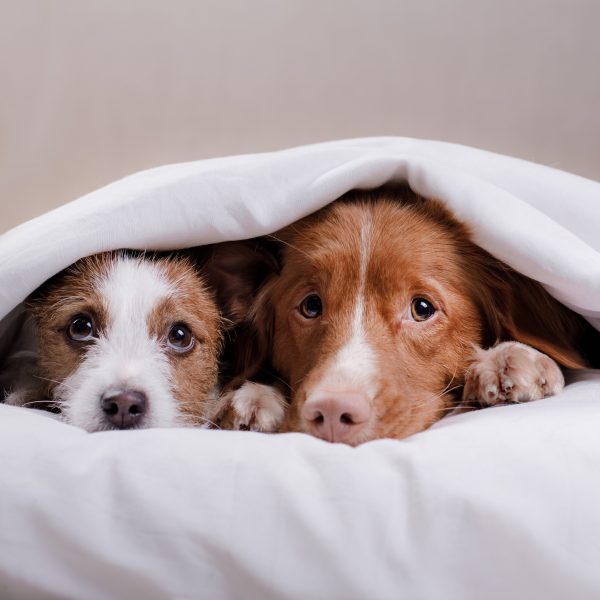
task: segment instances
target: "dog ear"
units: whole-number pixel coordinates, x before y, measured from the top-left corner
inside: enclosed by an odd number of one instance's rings
[[[214,291],[218,304],[223,315],[226,332],[226,342],[222,358],[222,371],[227,382],[226,389],[234,389],[247,380],[259,381],[269,369],[271,343],[274,318],[268,300],[269,281],[275,277],[280,270],[277,247],[261,238],[247,241],[221,243],[202,250],[204,254],[201,271],[207,282]]]
[[[530,346],[548,355],[563,367],[577,369],[586,367],[595,361],[594,339],[600,349],[600,336],[584,318],[567,308],[550,295],[541,284],[513,270],[495,259],[486,257],[486,265],[483,280],[476,291],[487,325],[485,344],[491,345],[500,341],[515,340]]]
[[[210,287],[214,290],[219,307],[228,323],[229,327],[241,324],[249,318],[249,313],[256,295],[262,284],[271,274],[279,272],[279,266],[275,250],[260,240],[250,240],[238,242],[229,242],[213,245],[207,251],[202,268],[202,272]]]
[[[233,389],[245,381],[250,380],[261,383],[272,383],[274,370],[271,363],[271,356],[274,327],[274,314],[269,294],[271,279],[266,282],[264,286],[259,292],[250,309],[247,319],[241,324],[234,328],[232,334],[233,342],[228,361],[231,366],[232,385]]]

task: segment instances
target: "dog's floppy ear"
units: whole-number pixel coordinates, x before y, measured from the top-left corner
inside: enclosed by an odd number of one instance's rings
[[[273,316],[266,292],[270,282],[279,272],[278,248],[262,238],[238,242],[226,242],[202,249],[203,254],[201,271],[207,282],[214,291],[218,304],[223,315],[227,341],[222,358],[222,370],[228,387],[235,388],[246,380],[260,380],[269,369],[273,320]]]
[[[540,283],[518,273],[502,263],[490,257],[486,257],[485,274],[476,291],[487,323],[486,343],[492,345],[498,341],[515,340],[528,345],[548,355],[563,367],[578,369],[589,366],[597,361],[597,351],[594,344],[600,349],[600,336],[584,318],[570,310],[551,296]]]
[[[215,293],[218,304],[229,326],[238,325],[242,323],[247,319],[255,297],[262,284],[271,274],[279,272],[279,266],[275,250],[260,240],[249,240],[238,242],[227,242],[211,246],[207,251],[202,269],[202,273]]]

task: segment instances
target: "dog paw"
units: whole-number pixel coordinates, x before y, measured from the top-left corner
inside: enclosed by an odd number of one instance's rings
[[[51,400],[44,398],[39,388],[35,387],[22,387],[8,392],[4,398],[4,403],[8,405],[33,408],[48,409],[52,404]]]
[[[503,403],[517,403],[526,402],[557,394],[564,388],[564,377],[558,365],[553,359],[529,346],[516,342],[504,342],[488,350],[476,349],[476,358],[466,373],[463,400],[469,402],[476,402],[484,406],[491,406]]]
[[[241,387],[222,396],[221,401],[228,404],[230,428],[236,430],[247,430],[265,432],[277,432],[285,416],[286,400],[279,390],[272,386],[249,382],[245,382]]]

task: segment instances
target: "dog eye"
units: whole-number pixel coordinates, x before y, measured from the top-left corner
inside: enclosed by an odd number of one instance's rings
[[[424,321],[430,318],[435,314],[436,310],[432,303],[425,299],[420,297],[418,297],[413,299],[411,303],[410,310],[409,319],[416,321]]]
[[[167,342],[170,347],[178,352],[184,352],[191,349],[195,340],[189,328],[185,325],[181,323],[177,323],[171,327],[167,338]]]
[[[70,322],[67,328],[66,333],[69,338],[74,341],[81,342],[88,341],[94,338],[96,335],[92,318],[86,315],[76,315]]]
[[[299,311],[304,318],[308,319],[313,319],[319,317],[322,313],[322,302],[320,297],[315,294],[311,294],[304,299],[301,303],[299,307]]]

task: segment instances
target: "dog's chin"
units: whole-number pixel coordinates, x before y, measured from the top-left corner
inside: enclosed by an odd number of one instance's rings
[[[356,447],[363,444],[380,438],[382,436],[372,435],[363,435],[361,434],[353,436],[346,437],[338,439],[330,439],[311,432],[305,432],[319,439],[326,442],[336,444],[343,444],[352,447]]]
[[[168,428],[186,426],[188,420],[181,411],[176,401],[169,394],[155,395],[148,398],[148,410],[134,423],[127,427],[120,427],[111,422],[100,406],[100,401],[90,403],[89,398],[99,398],[103,395],[96,389],[87,391],[85,387],[79,389],[76,394],[68,394],[57,400],[65,423],[81,428],[90,433],[109,431],[127,431],[154,428]]]
[[[101,412],[89,419],[77,419],[63,413],[63,421],[68,424],[83,429],[89,433],[94,433],[110,431],[130,431],[159,428],[190,427],[194,425],[188,419],[181,415],[174,418],[159,420],[152,418],[152,415],[146,415],[133,425],[127,427],[121,428],[112,424]]]
[[[303,422],[296,427],[292,427],[287,431],[299,431],[326,442],[336,444],[343,444],[348,446],[355,447],[380,438],[385,436],[379,434],[374,428],[374,424],[370,422],[360,425],[355,432],[348,431],[344,435],[331,437],[322,434],[316,429],[306,422]]]
[[[76,412],[71,410],[67,403],[63,402],[63,406],[62,413],[64,422],[72,426],[80,428],[90,433],[110,431],[120,431],[144,429],[150,427],[147,423],[147,419],[140,419],[140,422],[128,428],[120,428],[114,425],[99,410],[95,413],[88,412],[85,416]]]
[[[142,419],[137,423],[131,426],[124,428],[120,428],[114,425],[105,419],[101,425],[91,428],[83,426],[82,428],[86,430],[89,433],[94,433],[110,431],[131,431],[147,429],[152,427],[152,425],[147,423],[147,419]]]
[[[402,440],[425,430],[444,416],[425,414],[415,418],[410,421],[395,422],[387,423],[373,415],[368,422],[358,425],[354,431],[350,430],[341,436],[332,438],[321,433],[315,427],[301,419],[295,423],[290,423],[285,431],[299,431],[330,443],[344,444],[353,447],[381,439],[396,440]]]

